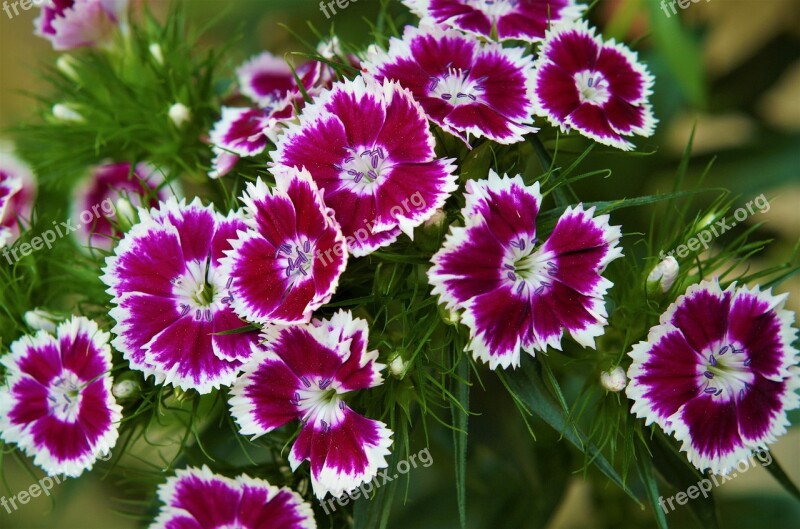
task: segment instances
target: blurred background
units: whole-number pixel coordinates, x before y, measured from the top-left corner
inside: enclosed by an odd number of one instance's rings
[[[770,202],[769,210],[752,216],[725,237],[732,237],[753,223],[764,223],[756,235],[774,240],[766,252],[738,265],[753,272],[788,260],[800,237],[800,0],[698,0],[673,15],[667,1],[666,14],[658,0],[598,0],[589,17],[607,36],[630,42],[657,77],[653,103],[660,122],[656,136],[636,144],[651,156],[632,157],[611,153],[594,153],[584,169],[612,168],[612,175],[600,183],[591,181],[579,191],[593,201],[670,191],[681,154],[696,123],[689,187],[698,186],[701,173],[710,162],[714,162],[704,186],[729,189],[740,206],[764,193]],[[655,527],[651,513],[628,500],[612,484],[576,473],[567,481],[552,477],[581,467],[581,461],[572,451],[551,449],[558,436],[543,424],[532,423],[538,442],[533,443],[508,395],[496,383],[488,380],[485,390],[476,386],[471,397],[477,415],[470,423],[470,452],[467,501],[471,528],[625,529]],[[378,11],[378,0],[352,0],[349,6],[328,20],[315,0],[183,0],[197,26],[218,19],[204,39],[204,46],[232,45],[233,52],[225,60],[229,72],[246,57],[265,49],[275,52],[306,51],[292,33],[314,42],[308,23],[325,35],[333,29],[343,42],[360,46],[369,42],[369,23]],[[125,529],[141,526],[123,515],[125,491],[95,472],[90,477],[54,486],[51,497],[37,497],[11,514],[0,508],[0,527],[6,529]],[[34,96],[46,89],[37,72],[40,65],[52,65],[56,57],[47,42],[32,35],[36,8],[11,18],[0,12],[0,130],[34,116]],[[391,528],[458,528],[449,431],[431,432],[433,466],[412,470],[410,486],[395,502]],[[800,507],[763,468],[753,468],[715,490],[723,528],[748,529],[757,527],[800,528]],[[795,427],[772,447],[772,452],[795,483],[800,483],[800,413],[790,415]],[[0,494],[6,496],[34,484],[42,475],[32,476],[10,456],[2,458],[7,482]],[[648,232],[652,211],[635,209],[622,211],[615,220]],[[778,290],[790,293],[790,310],[800,311],[800,276],[784,282]],[[672,528],[700,527],[684,507],[667,516]],[[394,10],[404,22],[416,22],[397,1]],[[166,13],[168,2],[152,0],[147,4],[158,13]],[[698,207],[711,203],[714,194],[699,198]]]

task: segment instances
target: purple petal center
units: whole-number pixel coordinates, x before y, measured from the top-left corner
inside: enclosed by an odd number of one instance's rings
[[[345,146],[346,156],[342,163],[336,166],[340,171],[342,180],[350,180],[356,184],[370,184],[376,181],[389,170],[392,164],[387,160],[386,151],[381,147],[375,146],[371,148],[364,147],[355,149]]]
[[[463,69],[448,68],[446,73],[439,76],[432,76],[429,80],[427,87],[429,97],[440,99],[447,101],[450,105],[455,106],[476,102],[483,91],[482,83],[488,78],[484,76],[476,79],[471,78],[469,69]]]
[[[598,71],[590,70],[582,70],[574,75],[575,85],[578,91],[580,102],[600,106],[604,105],[610,98],[610,85],[604,75]]]
[[[65,370],[61,376],[55,378],[49,385],[47,398],[50,412],[56,418],[64,422],[73,423],[77,421],[81,407],[83,381],[73,372]]]
[[[511,242],[503,262],[505,276],[516,293],[520,295],[540,295],[553,286],[558,269],[554,256],[549,252],[536,247],[539,240],[535,237],[526,238],[521,237]]]
[[[699,385],[702,392],[713,397],[720,397],[721,401],[741,400],[751,388],[756,376],[750,365],[750,356],[741,345],[730,343],[713,348],[704,354],[705,362],[699,365],[700,374]]]

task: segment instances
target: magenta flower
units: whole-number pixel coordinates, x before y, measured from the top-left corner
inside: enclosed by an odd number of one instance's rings
[[[114,227],[113,220],[117,223],[115,207],[120,199],[126,199],[133,208],[143,207],[147,208],[157,206],[159,201],[167,200],[173,193],[165,184],[163,176],[158,170],[146,164],[139,163],[133,170],[129,162],[104,164],[93,168],[87,179],[76,188],[72,216],[78,229],[74,233],[81,247],[100,249],[106,251],[111,249],[119,233]]]
[[[241,93],[263,108],[278,107],[282,108],[295,102],[302,102],[303,95],[295,75],[300,79],[304,90],[312,97],[321,92],[325,85],[324,81],[327,72],[328,66],[318,61],[308,61],[296,67],[294,72],[283,58],[279,58],[268,52],[265,52],[252,58],[237,69],[237,75]]]
[[[42,5],[40,16],[34,21],[36,28],[36,34],[49,40],[55,50],[63,51],[88,46],[94,46],[106,43],[125,16],[128,5],[128,0],[49,0]]]
[[[109,313],[117,324],[111,331],[117,336],[112,343],[130,363],[131,367],[155,378],[156,382],[172,384],[185,390],[195,389],[202,394],[233,382],[242,361],[249,357],[251,345],[257,340],[257,332],[227,333],[247,326],[233,312],[230,297],[226,294],[227,280],[220,270],[220,261],[238,232],[247,227],[234,212],[225,217],[195,200],[189,205],[171,198],[152,211],[139,210],[140,222],[132,227],[115,249],[115,254],[106,259],[103,280],[115,306]]]
[[[521,40],[535,43],[543,39],[546,31],[550,26],[579,19],[585,8],[574,0],[402,0],[412,11],[422,18],[423,23],[442,25],[487,38],[496,38],[502,41],[509,40]]]
[[[325,203],[332,208],[346,238],[348,251],[355,256],[364,256],[395,241],[402,231],[413,238],[413,229],[429,219],[457,187],[452,160],[437,158],[434,150],[435,140],[428,127],[424,112],[408,92],[394,82],[384,81],[382,85],[364,81],[360,76],[354,80],[336,84],[302,112],[299,124],[290,126],[278,140],[273,159],[276,164],[306,168],[324,194]]]
[[[594,347],[594,338],[602,334],[608,316],[602,299],[612,283],[600,275],[607,264],[622,255],[617,245],[621,229],[608,225],[609,215],[594,217],[594,208],[570,207],[562,214],[550,236],[543,242],[537,237],[536,220],[541,202],[538,183],[526,187],[520,176],[501,178],[492,171],[487,181],[467,182],[466,204],[461,213],[467,225],[451,228],[443,247],[432,259],[434,265],[428,272],[429,282],[447,308],[463,310],[462,321],[472,332],[469,347],[476,359],[488,362],[490,368],[519,366],[521,349],[534,356],[534,349],[545,350],[548,345],[560,350],[563,330],[568,331],[574,340],[585,347]]]
[[[347,263],[347,251],[344,239],[331,211],[325,206],[315,184],[307,172],[277,167],[273,172],[278,184],[271,190],[260,178],[255,185],[248,184],[246,194],[242,199],[246,207],[246,231],[239,232],[222,262],[222,274],[227,280],[226,291],[233,310],[243,318],[256,323],[296,323],[309,321],[313,311],[329,301],[338,285],[338,280]]]
[[[774,295],[768,290],[730,287],[723,292],[717,281],[705,281],[691,287],[669,307],[649,333],[647,340],[635,345],[629,355],[634,359],[628,371],[627,396],[634,401],[631,411],[650,424],[654,422],[681,442],[690,462],[702,471],[707,468],[716,474],[725,473],[754,450],[764,448],[785,432],[788,425],[787,411],[799,407],[800,369],[798,365],[798,352],[792,345],[799,331],[793,327],[794,313],[783,309],[787,295]]]
[[[310,460],[312,485],[316,496],[321,500],[329,492],[337,498],[376,477],[378,469],[386,467],[392,433],[384,423],[363,417],[346,405],[345,394],[377,386],[383,382],[380,372],[385,366],[377,363],[378,351],[367,351],[368,326],[366,321],[354,317],[348,312],[340,311],[329,320],[316,320],[309,325],[288,327],[268,327],[265,336],[265,345],[256,352],[231,391],[231,411],[243,435],[261,436],[295,419],[302,421],[301,431],[292,448],[289,458],[293,471],[305,460]]]
[[[13,243],[18,237],[20,233],[20,221],[26,222],[30,220],[36,193],[36,182],[30,168],[19,159],[7,152],[0,151],[0,248]]]
[[[370,57],[363,65],[364,71],[380,81],[387,79],[394,80],[410,90],[432,122],[466,142],[469,134],[506,144],[523,141],[523,135],[537,130],[531,127],[533,120],[533,60],[523,48],[504,48],[496,43],[483,43],[476,38],[451,30],[446,31],[435,28],[418,28],[407,26],[402,39],[392,38],[388,52],[372,48]]]
[[[74,478],[91,468],[99,456],[108,454],[118,439],[118,424],[121,419],[121,407],[117,405],[111,393],[111,356],[108,333],[99,330],[97,324],[83,317],[74,317],[59,325],[55,337],[41,330],[34,336],[24,336],[11,345],[11,353],[1,359],[6,371],[6,385],[0,388],[0,437],[4,442],[16,444],[50,475],[63,474]]]
[[[233,479],[214,474],[205,466],[201,468],[191,468],[180,470],[159,487],[158,497],[164,504],[158,517],[149,529],[317,529],[311,507],[296,493],[287,487],[279,488],[263,480],[241,475]]]
[[[654,80],[644,65],[637,62],[637,55],[622,44],[605,43],[585,21],[556,27],[548,32],[539,55],[534,83],[537,112],[565,131],[574,129],[600,143],[630,151],[634,146],[622,136],[634,135],[651,136],[656,124],[648,98],[651,93]]]

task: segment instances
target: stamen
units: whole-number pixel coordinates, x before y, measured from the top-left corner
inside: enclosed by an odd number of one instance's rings
[[[712,379],[714,378],[714,374],[709,371],[706,371],[702,374],[708,379]]]
[[[312,387],[311,386],[311,382],[305,376],[301,376],[300,379],[303,384],[308,388]]]
[[[721,348],[718,353],[720,356],[724,355],[730,348],[729,346],[725,346]]]
[[[509,271],[508,273],[507,271],[507,276],[510,280],[515,281],[516,281],[517,277],[514,272]]]
[[[714,388],[712,387],[708,387],[704,389],[704,393],[705,393],[709,394],[716,393],[717,390]]]
[[[718,364],[713,354],[710,354],[709,359],[711,366],[716,367]]]

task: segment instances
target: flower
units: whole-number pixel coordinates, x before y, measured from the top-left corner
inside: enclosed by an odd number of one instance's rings
[[[114,225],[131,219],[116,219],[112,225],[117,210],[114,206],[123,199],[127,199],[133,207],[153,207],[174,194],[165,183],[161,172],[143,162],[134,167],[128,162],[104,164],[94,167],[86,179],[75,188],[72,216],[77,229],[74,233],[81,248],[98,249],[108,252],[113,247],[119,231]]]
[[[12,244],[18,237],[20,233],[20,221],[29,221],[32,213],[36,190],[36,184],[33,174],[28,166],[11,153],[4,146],[0,151],[0,247]]]
[[[190,468],[179,470],[158,488],[158,496],[164,507],[149,529],[228,529],[232,528],[247,529],[277,528],[284,529],[317,529],[311,507],[296,493],[287,487],[279,488],[263,480],[241,475],[233,479],[212,473],[206,465],[201,468]]]
[[[226,291],[234,311],[242,317],[261,324],[306,322],[310,320],[312,312],[330,300],[338,284],[338,280],[347,263],[347,252],[339,226],[332,218],[332,213],[324,204],[318,190],[308,172],[285,168],[274,168],[277,186],[270,190],[260,178],[254,185],[249,183],[244,197],[247,231],[240,231],[222,261],[222,275],[227,278]]]
[[[411,91],[432,122],[466,142],[469,134],[506,144],[523,141],[523,135],[538,130],[530,126],[533,120],[533,61],[529,53],[518,47],[504,48],[496,43],[482,43],[474,37],[451,30],[407,26],[402,39],[392,38],[388,52],[372,48],[368,59],[363,65],[364,71],[378,80],[388,79],[395,80]]]
[[[231,411],[243,435],[261,436],[297,418],[303,423],[288,458],[293,471],[305,460],[310,460],[312,485],[316,496],[321,500],[329,491],[335,498],[376,477],[379,468],[386,468],[392,433],[384,423],[363,417],[351,409],[344,399],[347,393],[380,385],[383,381],[380,371],[386,366],[377,362],[378,351],[367,351],[368,327],[366,320],[355,318],[348,312],[340,311],[328,320],[314,320],[311,325],[266,328],[264,348],[257,350],[232,389],[230,401]]]
[[[262,108],[278,107],[282,108],[296,101],[302,101],[303,95],[297,80],[299,78],[304,90],[311,96],[317,95],[324,87],[322,81],[324,68],[328,68],[324,63],[317,61],[309,61],[299,65],[294,72],[284,59],[279,58],[268,52],[263,52],[249,60],[237,68],[236,72],[241,93],[256,103]]]
[[[800,370],[797,366],[799,352],[791,346],[799,331],[793,327],[794,313],[783,309],[787,295],[774,295],[769,291],[732,286],[723,291],[716,280],[708,280],[692,286],[669,307],[650,331],[647,340],[636,344],[629,354],[633,360],[628,372],[627,396],[634,401],[631,410],[637,417],[644,418],[648,425],[654,422],[681,442],[690,462],[702,471],[707,468],[716,474],[725,473],[756,449],[764,447],[786,432],[788,424],[787,411],[799,407]]]
[[[82,47],[99,45],[108,41],[113,31],[120,23],[128,7],[128,0],[50,0],[42,6],[40,15],[34,22],[36,29],[35,33],[40,36],[49,40],[55,50],[63,51]]]
[[[402,0],[410,9],[423,19],[423,23],[442,25],[487,38],[496,38],[501,41],[510,40],[523,40],[529,42],[536,42],[542,40],[548,27],[577,19],[583,14],[584,7],[571,0]]]
[[[413,238],[413,229],[432,217],[457,187],[452,160],[436,158],[434,137],[429,131],[424,112],[408,92],[395,82],[385,81],[381,84],[370,83],[360,78],[339,83],[303,110],[299,124],[291,125],[278,140],[273,158],[276,164],[306,168],[324,194],[325,203],[332,208],[347,240],[348,251],[355,256],[364,256],[395,241],[402,231]]]
[[[600,143],[630,151],[634,146],[622,136],[633,135],[651,136],[656,124],[648,98],[655,80],[643,64],[637,63],[637,55],[626,47],[613,41],[607,43],[595,35],[595,30],[584,21],[557,26],[548,31],[537,61],[534,87],[536,112],[564,130],[574,129]]]
[[[111,394],[111,352],[108,344],[109,334],[98,329],[97,323],[82,317],[73,317],[59,325],[55,336],[43,331],[24,336],[11,345],[11,352],[0,360],[6,369],[6,387],[0,387],[0,436],[4,442],[16,444],[50,475],[63,474],[74,478],[91,468],[99,456],[107,454],[115,444],[118,437],[118,424],[121,419],[121,409]]]
[[[434,265],[428,271],[429,282],[448,310],[463,309],[462,322],[470,329],[472,338],[468,347],[476,358],[489,363],[489,368],[519,366],[521,348],[533,356],[534,349],[545,350],[548,345],[560,350],[562,332],[566,330],[583,347],[594,347],[594,338],[602,334],[607,315],[602,297],[613,284],[601,275],[607,264],[622,255],[617,243],[621,233],[619,227],[609,225],[609,215],[594,217],[594,208],[568,207],[558,220],[550,236],[541,245],[536,230],[536,220],[541,204],[539,185],[526,186],[520,176],[501,178],[491,170],[488,180],[467,182],[466,204],[461,213],[467,224],[463,227],[452,227],[441,250],[431,258]]]
[[[203,207],[198,198],[190,204],[171,198],[150,211],[139,209],[140,222],[132,227],[115,248],[114,255],[107,257],[102,278],[115,306],[109,314],[117,322],[111,333],[117,336],[112,343],[136,369],[154,377],[157,383],[170,383],[185,390],[195,389],[203,395],[220,386],[231,384],[242,361],[249,357],[251,344],[257,339],[256,331],[228,333],[245,327],[230,307],[231,300],[226,293],[226,280],[220,271],[220,260],[238,231],[247,227],[234,211],[225,216],[215,212],[211,206]]]

